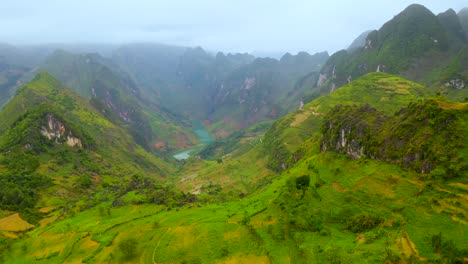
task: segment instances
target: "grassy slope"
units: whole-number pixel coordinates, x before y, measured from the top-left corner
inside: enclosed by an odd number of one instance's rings
[[[44,263],[69,262],[87,260],[91,263],[113,263],[117,262],[160,263],[186,262],[197,263],[236,263],[241,262],[272,263],[319,263],[337,261],[348,263],[382,263],[386,260],[412,257],[418,260],[440,258],[431,247],[431,236],[442,232],[443,241],[451,240],[459,247],[467,243],[466,207],[467,201],[462,195],[467,183],[454,180],[444,183],[427,183],[417,174],[402,170],[395,166],[369,160],[354,161],[332,153],[311,156],[302,160],[293,168],[287,171],[262,192],[254,196],[235,202],[169,211],[154,205],[128,206],[110,209],[110,216],[102,215],[98,209],[92,209],[34,231],[14,245],[7,259],[8,263]],[[374,228],[355,233],[347,230],[347,220],[365,213],[370,213],[381,218],[381,222]],[[320,182],[319,187],[310,187],[302,198],[302,192],[295,188],[294,178],[305,173],[311,175],[311,185]],[[134,257],[126,259],[119,246],[122,241],[129,238],[137,239]]]

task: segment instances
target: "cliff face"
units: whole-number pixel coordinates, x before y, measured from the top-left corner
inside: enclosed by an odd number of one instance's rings
[[[41,127],[40,132],[43,136],[47,137],[50,140],[52,140],[56,143],[64,143],[72,147],[84,147],[80,139],[76,137],[74,137],[71,131],[65,127],[65,124],[59,119],[52,114],[46,114],[47,121],[47,125]]]
[[[460,150],[464,148],[464,139],[461,130],[462,121],[467,112],[466,104],[455,104],[432,100],[414,103],[398,112],[393,116],[387,116],[368,106],[338,106],[326,116],[322,129],[323,137],[321,144],[321,151],[330,150],[345,154],[354,159],[364,157],[386,161],[422,173],[429,173],[436,169],[445,176],[457,176],[467,168],[467,163],[459,154]]]

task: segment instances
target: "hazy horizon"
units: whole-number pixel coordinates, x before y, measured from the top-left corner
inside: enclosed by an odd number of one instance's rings
[[[0,22],[0,42],[17,45],[60,44],[108,44],[155,43],[189,47],[200,46],[208,51],[245,52],[260,54],[281,54],[286,52],[295,53],[302,51],[312,53],[327,51],[331,54],[338,50],[346,48],[358,35],[367,30],[377,29],[413,2],[405,0],[397,1],[373,1],[369,0],[347,1],[330,0],[325,2],[291,1],[280,0],[273,3],[264,0],[254,1],[222,1],[205,0],[193,2],[179,0],[168,3],[160,1],[119,1],[103,0],[98,2],[89,0],[60,2],[52,0],[38,2],[30,0],[6,0],[1,11]],[[418,2],[437,14],[451,8],[457,12],[468,5],[465,1],[457,0],[446,1],[427,0]]]

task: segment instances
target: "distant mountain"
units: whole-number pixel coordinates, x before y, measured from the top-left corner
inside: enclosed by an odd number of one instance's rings
[[[108,113],[108,117],[115,122],[123,123],[134,137],[136,141],[146,148],[154,148],[162,152],[173,151],[185,146],[194,144],[194,139],[189,129],[183,127],[183,120],[179,120],[165,112],[156,105],[145,99],[140,90],[129,75],[110,60],[96,54],[73,54],[60,50],[55,52],[41,65],[40,69],[48,71],[81,95],[92,100],[93,104],[103,112]]]
[[[369,30],[362,33],[348,46],[347,51],[350,52],[351,52],[359,48],[361,48],[365,46],[367,37],[372,30]]]
[[[279,60],[264,58],[258,58],[254,61],[239,68],[230,74],[219,84],[219,88],[216,95],[212,112],[210,116],[214,120],[222,120],[224,127],[241,128],[246,127],[267,119],[274,119],[300,107],[304,96],[308,91],[309,87],[304,85],[304,78],[317,78],[319,69],[328,58],[328,54],[326,52],[310,55],[304,52],[293,55],[287,53]]]
[[[462,26],[465,31],[465,33],[468,39],[468,7],[466,7],[459,11],[458,16],[460,20]]]
[[[273,119],[299,107],[303,96],[308,91],[309,87],[303,86],[300,79],[306,76],[310,78],[317,78],[318,74],[311,74],[320,70],[329,55],[325,52],[312,55],[302,52],[294,56],[288,53],[279,60],[264,58],[255,58],[248,54],[230,54],[219,53],[213,56],[201,48],[185,48],[160,45],[146,45],[142,46],[127,46],[116,51],[113,58],[122,68],[127,70],[140,86],[143,94],[152,100],[171,112],[191,118],[206,121],[205,124],[212,124],[211,131],[218,136],[223,136],[239,129],[263,120]]]
[[[343,50],[332,55],[322,70],[317,86],[326,87],[331,91],[366,73],[376,71],[386,72],[394,74],[400,74],[413,80],[420,81],[430,86],[435,91],[445,83],[440,81],[441,68],[447,67],[467,44],[467,39],[463,32],[461,22],[456,13],[451,9],[437,16],[423,6],[414,4],[410,6],[385,24],[379,30],[368,33],[364,47],[349,51]],[[450,97],[464,100],[452,87],[449,92]]]
[[[13,96],[16,89],[21,83],[21,78],[28,72],[28,68],[20,66],[11,65],[6,62],[0,57],[0,110],[8,100]]]

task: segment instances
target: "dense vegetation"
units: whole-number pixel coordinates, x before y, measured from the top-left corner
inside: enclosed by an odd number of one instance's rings
[[[338,152],[347,154],[354,158],[358,158],[362,156],[383,160],[423,173],[430,173],[435,177],[449,178],[454,177],[460,177],[468,170],[468,165],[458,153],[465,148],[466,139],[464,137],[462,121],[467,114],[465,104],[433,100],[413,102],[407,107],[402,109],[392,117],[387,116],[367,105],[362,107],[352,106],[337,106],[326,116],[322,131],[324,135],[321,145],[322,150],[334,150]]]

